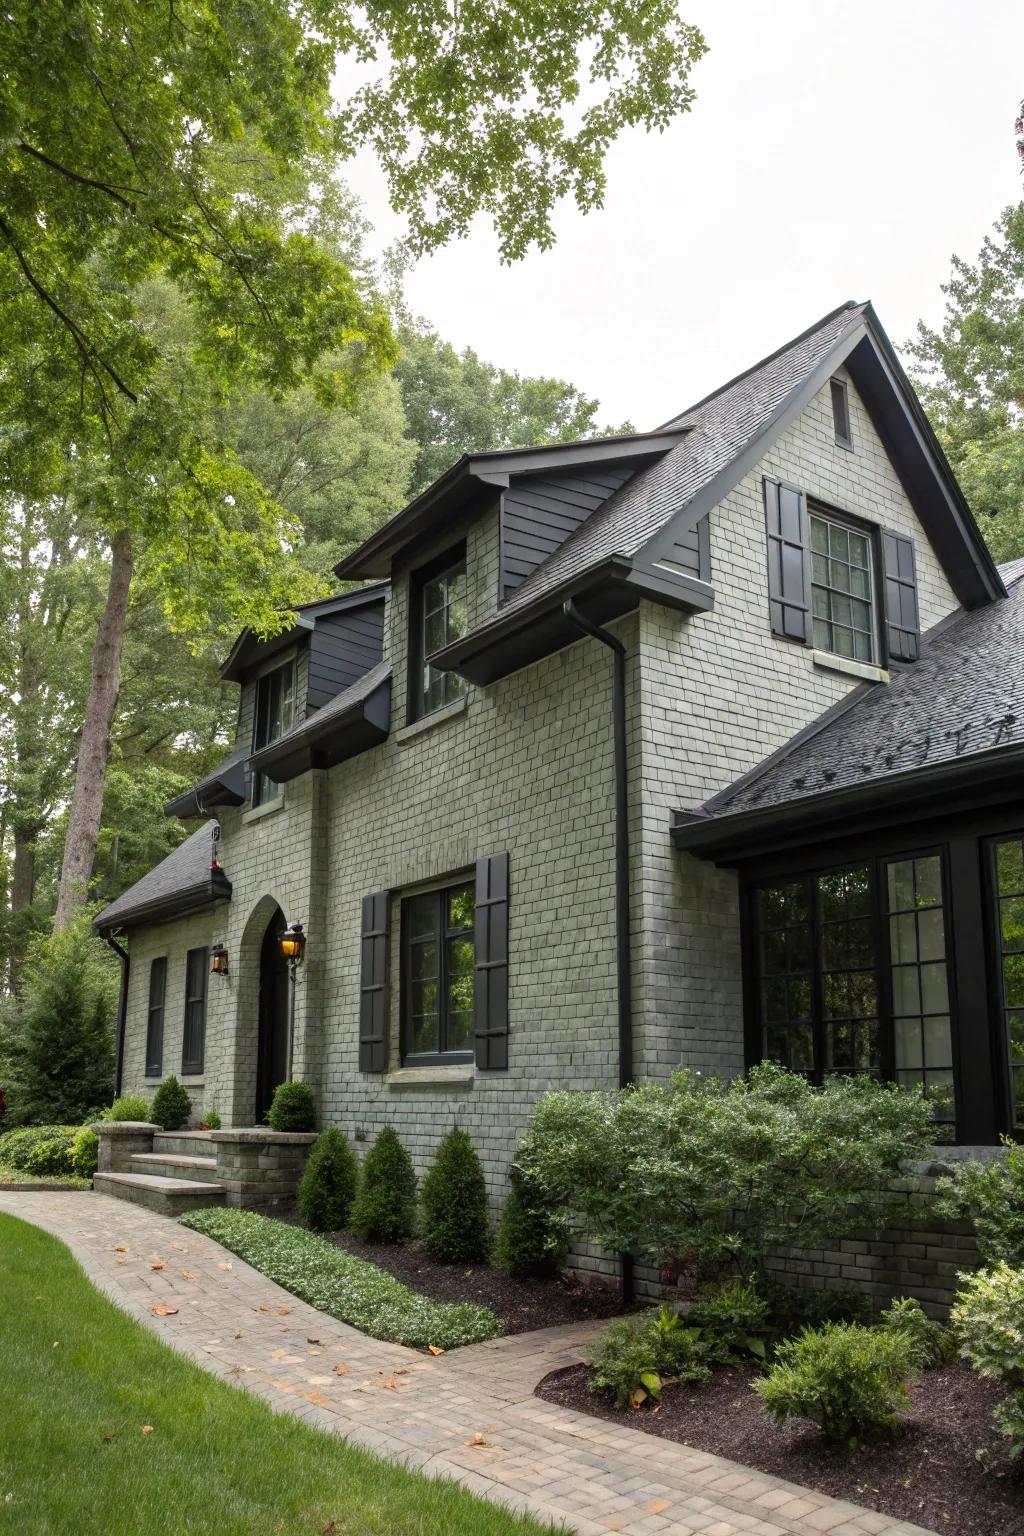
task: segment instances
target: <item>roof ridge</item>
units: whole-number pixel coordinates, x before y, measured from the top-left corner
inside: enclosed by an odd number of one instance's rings
[[[758,361],[746,368],[687,408],[661,425],[656,431],[664,431],[676,426],[733,387],[794,348],[847,311],[866,310],[870,301],[847,300],[801,332]]]

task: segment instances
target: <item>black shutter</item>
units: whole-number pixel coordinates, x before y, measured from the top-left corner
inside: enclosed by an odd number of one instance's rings
[[[359,1070],[363,1072],[384,1072],[387,1062],[388,1038],[388,982],[390,923],[390,892],[382,891],[364,896],[362,906],[359,1033]]]
[[[160,957],[151,961],[148,1008],[145,1065],[145,1075],[160,1077],[162,1073],[163,1031],[167,957]]]
[[[810,609],[811,605],[808,524],[806,497],[797,487],[765,477],[764,492],[768,555],[769,600],[772,633],[806,643],[811,639]]]
[[[483,1070],[506,1070],[508,1065],[508,936],[509,862],[507,852],[483,857],[477,861],[475,892],[475,941],[474,1022],[476,1065]]]
[[[919,658],[920,636],[914,545],[912,538],[886,531],[882,533],[885,597],[886,650],[889,660],[914,661]]]
[[[182,1062],[182,1075],[198,1075],[204,1071],[206,995],[209,955],[208,948],[189,949],[186,960],[185,997]]]

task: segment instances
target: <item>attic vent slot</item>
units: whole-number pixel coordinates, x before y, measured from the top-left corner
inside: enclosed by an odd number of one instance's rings
[[[834,377],[830,382],[832,411],[836,444],[852,448],[852,435],[850,421],[848,393],[846,381]]]

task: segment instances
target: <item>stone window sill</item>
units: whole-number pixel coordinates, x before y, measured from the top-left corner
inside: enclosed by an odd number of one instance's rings
[[[886,684],[890,681],[890,674],[887,669],[867,664],[816,649],[811,651],[813,664],[820,669],[837,672],[866,681],[871,681]]]
[[[283,810],[285,805],[285,794],[283,792],[273,800],[244,810],[241,818],[243,826],[259,820]]]
[[[468,704],[468,695],[464,694],[452,702],[413,722],[402,727],[394,733],[394,740],[400,744],[413,739],[430,730],[466,713]]]
[[[205,1075],[184,1075],[179,1078],[180,1083],[183,1087],[190,1088],[205,1088]]]
[[[450,1066],[408,1067],[395,1070],[385,1076],[385,1083],[389,1089],[415,1088],[419,1087],[472,1088],[475,1080],[475,1066],[471,1063]]]

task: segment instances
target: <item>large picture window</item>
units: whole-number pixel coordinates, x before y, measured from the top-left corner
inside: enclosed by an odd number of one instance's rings
[[[253,747],[254,752],[271,744],[291,728],[295,721],[296,693],[296,677],[294,659],[257,679]],[[252,786],[252,804],[257,805],[273,801],[281,792],[281,786],[264,774],[255,773]]]
[[[442,1059],[471,1059],[474,1047],[474,928],[475,898],[472,880],[412,896],[401,902],[402,958],[403,1050],[405,1060],[425,1064]]]
[[[994,847],[996,934],[1000,974],[1000,989],[1009,1087],[1011,1123],[1015,1131],[1024,1131],[1024,838],[1015,837],[997,842]]]
[[[410,712],[413,718],[424,716],[451,702],[465,691],[466,681],[456,674],[438,669],[431,664],[431,658],[446,646],[463,637],[467,631],[467,595],[465,550],[449,553],[439,565],[417,574],[412,583],[412,629],[410,639]]]
[[[812,510],[810,514],[812,637],[815,648],[840,656],[870,664],[876,660],[877,617],[875,607],[872,539],[870,535]]]
[[[209,963],[209,951],[206,947],[188,950],[186,961],[185,996],[182,1057],[182,1075],[198,1075],[204,1071],[207,979]]]

